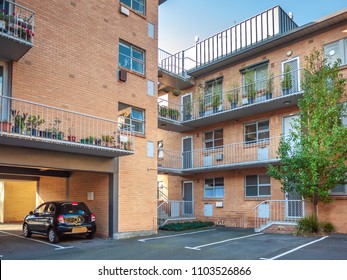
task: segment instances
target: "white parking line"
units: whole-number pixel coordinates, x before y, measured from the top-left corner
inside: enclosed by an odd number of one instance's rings
[[[315,243],[318,242],[319,242],[329,237],[327,236],[325,236],[317,240],[315,240],[310,242],[297,247],[293,249],[276,256],[275,256],[271,258],[261,258],[259,259],[266,260],[274,260],[291,253],[296,251],[300,249]]]
[[[264,233],[256,233],[258,234],[254,234],[238,237],[229,239],[216,242],[206,244],[194,247],[185,247],[186,249],[197,250],[201,250],[201,248],[214,245],[223,243],[235,240],[237,240],[251,237],[263,234]]]
[[[212,231],[217,230],[215,229],[209,229],[205,230],[197,231],[193,232],[185,233],[169,235],[157,237],[141,239],[137,240],[140,242],[145,242],[151,240],[162,239],[167,238],[171,238],[179,236],[190,235],[200,233]]]
[[[39,240],[34,239],[30,239],[20,235],[9,233],[4,231],[0,231],[0,233],[6,234],[12,236],[13,236],[24,239],[30,241],[32,241],[52,246],[56,248],[55,250],[59,250],[73,248],[73,246],[65,247],[55,244],[53,244]]]

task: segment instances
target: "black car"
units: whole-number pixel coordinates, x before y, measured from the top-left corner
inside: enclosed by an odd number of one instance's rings
[[[50,242],[55,243],[59,242],[59,238],[65,235],[85,235],[86,238],[91,239],[93,238],[96,232],[95,216],[83,202],[46,202],[37,207],[33,212],[31,211],[25,218],[23,224],[23,233],[25,237],[29,237],[33,234],[47,235]]]

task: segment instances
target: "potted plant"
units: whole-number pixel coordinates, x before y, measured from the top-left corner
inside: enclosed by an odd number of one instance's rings
[[[230,104],[230,108],[233,109],[237,107],[238,102],[239,98],[240,88],[238,84],[234,83],[232,84],[232,88],[226,95],[226,96]]]
[[[163,105],[159,105],[159,116],[162,117],[167,117],[168,109],[167,107]]]
[[[199,84],[198,89],[198,93],[199,111],[199,117],[203,117],[205,114],[205,97],[206,83],[203,81],[202,80]]]
[[[274,77],[273,73],[270,73],[269,78],[266,83],[266,93],[265,91],[266,100],[267,100],[272,98],[272,94],[274,89],[274,83],[273,85],[274,81],[273,82],[274,78]]]
[[[69,127],[68,130],[68,141],[72,142],[76,142],[76,136],[72,134],[73,127]]]
[[[29,115],[26,123],[27,133],[28,131],[31,136],[37,136],[39,135],[38,131],[40,126],[45,123],[45,120],[43,119],[38,115],[39,116],[33,115]]]
[[[248,100],[248,104],[252,104],[254,101],[256,94],[256,90],[254,78],[254,72],[255,71],[247,69],[245,75],[244,80],[245,90],[246,96]]]
[[[51,122],[52,128],[51,130],[53,138],[57,138],[58,140],[62,140],[64,136],[64,133],[60,131],[59,127],[61,122],[61,120],[57,117],[56,116],[54,120],[52,124]]]
[[[178,110],[173,108],[169,108],[168,111],[169,117],[173,120],[178,120],[179,118],[180,113],[179,112]]]
[[[26,119],[28,115],[27,113],[20,114],[20,111],[18,111],[15,109],[11,110],[11,112],[14,121],[14,125],[12,128],[12,132],[17,133],[25,133],[26,121]]]
[[[289,64],[286,64],[284,69],[283,78],[281,83],[282,87],[282,94],[285,95],[289,94],[292,87],[292,76],[291,69]]]
[[[12,125],[10,121],[6,120],[2,120],[1,122],[0,120],[0,131],[3,132],[11,132],[11,127]]]
[[[110,147],[113,145],[114,141],[114,137],[109,135],[102,135],[101,139],[102,143],[103,146]]]
[[[175,96],[179,96],[181,93],[182,92],[178,89],[174,89],[173,92],[174,97]]]

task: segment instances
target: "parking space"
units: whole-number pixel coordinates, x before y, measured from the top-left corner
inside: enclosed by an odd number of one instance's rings
[[[347,235],[337,234],[327,237],[297,237],[285,234],[277,234],[255,233],[250,229],[212,228],[178,233],[161,231],[156,235],[148,237],[119,240],[96,238],[88,240],[82,237],[63,238],[59,244],[50,244],[45,236],[34,236],[30,238],[24,238],[20,229],[4,229],[0,227],[0,259],[74,259],[78,260],[91,259],[156,260],[200,260],[267,260],[284,259],[333,260],[338,259],[347,260]]]

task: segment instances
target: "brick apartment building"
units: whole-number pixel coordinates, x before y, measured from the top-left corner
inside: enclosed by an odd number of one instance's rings
[[[157,158],[155,152],[157,137],[157,84],[158,6],[166,0],[112,0],[90,1],[84,0],[58,1],[0,0],[0,198],[0,223],[23,221],[24,216],[42,202],[52,200],[73,200],[84,201],[95,214],[99,235],[120,238],[128,236],[150,234],[156,231],[156,172]]]
[[[261,230],[272,224],[284,224],[295,225],[298,219],[310,213],[311,209],[310,201],[303,201],[298,194],[290,193],[284,194],[279,183],[268,176],[266,172],[266,165],[280,163],[276,153],[281,135],[286,135],[291,128],[292,121],[299,115],[297,103],[303,92],[300,85],[302,70],[305,65],[304,57],[315,48],[319,50],[323,48],[325,55],[333,60],[342,59],[341,73],[346,77],[347,73],[347,10],[340,11],[300,27],[296,25],[292,17],[277,6],[235,25],[204,40],[197,40],[195,46],[172,55],[160,50],[159,63],[158,161],[158,217],[161,222],[186,219],[211,220],[217,224],[239,227],[252,227]],[[332,222],[338,232],[347,232],[347,185],[341,185],[333,189],[331,195],[333,202],[326,205],[319,205],[319,219]],[[345,116],[343,122],[347,124]]]

